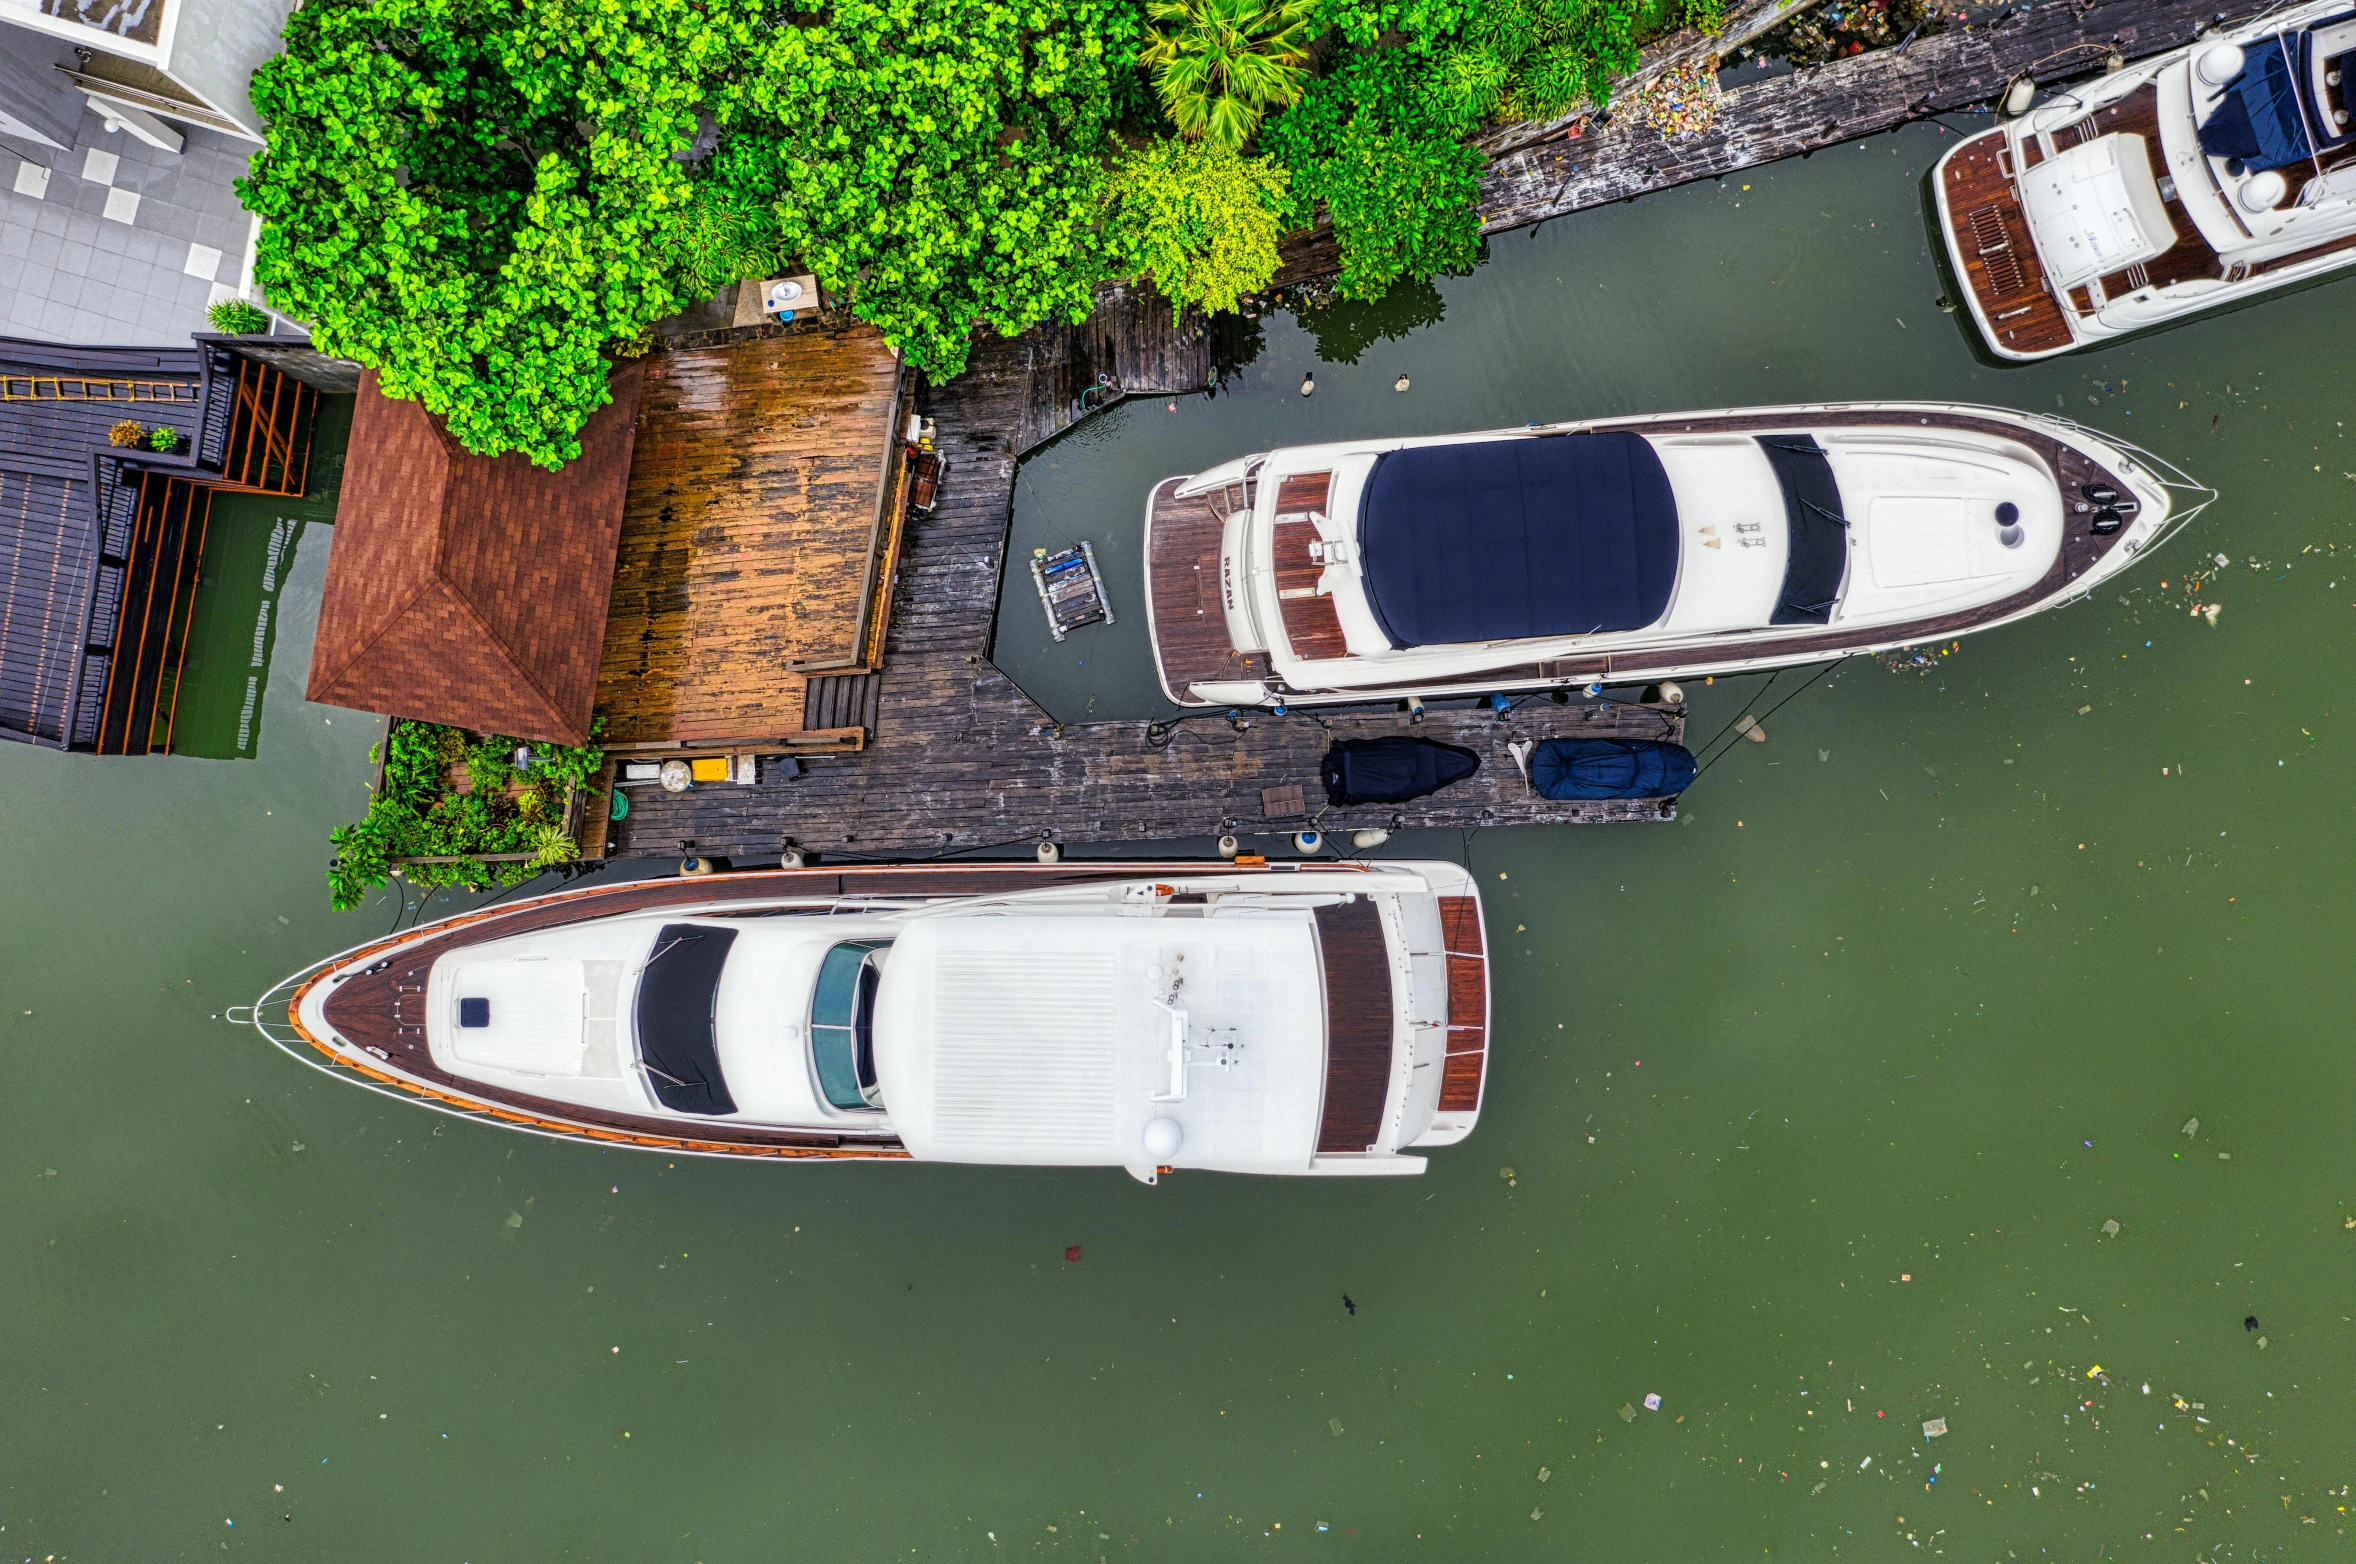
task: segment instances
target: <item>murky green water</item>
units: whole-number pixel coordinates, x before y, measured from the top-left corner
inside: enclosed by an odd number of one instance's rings
[[[362,803],[366,724],[299,701],[328,530],[302,532],[252,761],[103,761],[0,749],[0,1082],[0,1557],[495,1560],[1918,1557],[2203,1560],[2343,1557],[2356,1463],[2356,1169],[2349,1154],[2348,737],[2337,688],[2356,614],[2346,282],[2077,361],[2007,372],[1979,367],[1936,300],[1915,187],[1940,138],[1921,130],[1507,238],[1479,276],[1444,284],[1445,318],[1294,391],[1313,350],[1288,321],[1229,396],[1122,408],[1053,449],[1025,478],[1021,543],[1090,535],[1135,607],[1133,521],[1147,481],[1276,439],[1806,397],[1964,396],[2063,409],[2144,440],[2227,492],[2207,519],[2097,601],[1968,642],[1926,678],[1853,663],[1703,778],[1677,827],[1483,833],[1468,844],[1499,951],[1497,1057],[1483,1126],[1420,1181],[1327,1184],[888,1167],[733,1167],[549,1144],[371,1099],[207,1018],[305,960],[385,928],[392,906],[332,917],[320,875],[325,830]],[[1115,630],[1026,655],[1019,599],[1002,655],[1057,704],[1134,702],[1139,668]],[[2221,551],[2215,628],[2188,617],[2180,573]],[[1702,732],[1744,710],[1746,684],[1699,692]]]

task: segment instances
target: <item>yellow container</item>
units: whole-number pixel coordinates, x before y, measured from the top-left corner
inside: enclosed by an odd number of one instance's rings
[[[727,781],[729,774],[729,762],[725,757],[696,758],[690,761],[691,780],[698,783]]]

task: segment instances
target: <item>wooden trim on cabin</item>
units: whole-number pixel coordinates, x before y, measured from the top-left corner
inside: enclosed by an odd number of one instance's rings
[[[1447,975],[1447,1038],[1439,1105],[1441,1113],[1477,1113],[1482,1101],[1487,1058],[1489,995],[1484,938],[1479,903],[1473,896],[1442,896],[1440,902]]]
[[[1326,1019],[1326,1079],[1317,1146],[1319,1154],[1362,1154],[1372,1150],[1380,1138],[1383,1112],[1392,1075],[1395,1020],[1389,951],[1379,911],[1370,897],[1355,897],[1347,901],[1314,909],[1323,973]]]

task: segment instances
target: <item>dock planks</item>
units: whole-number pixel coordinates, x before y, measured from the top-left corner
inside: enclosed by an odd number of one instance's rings
[[[847,323],[785,330],[655,353],[648,360],[597,692],[607,744],[708,743],[787,736],[803,728],[803,675],[863,665],[879,577],[894,536],[886,523],[900,443],[903,366],[872,327]]]
[[[635,787],[629,816],[613,826],[610,857],[674,857],[693,853],[772,861],[787,842],[821,853],[884,858],[1029,846],[1045,838],[1073,844],[1299,831],[1312,817],[1265,815],[1263,789],[1299,784],[1321,830],[1673,819],[1659,801],[1545,801],[1529,793],[1504,746],[1513,739],[1557,736],[1680,739],[1681,712],[1620,704],[1531,702],[1501,720],[1484,710],[1437,710],[1419,727],[1391,707],[1280,716],[1257,711],[1240,734],[1214,714],[1186,724],[1156,749],[1143,722],[1059,725],[987,661],[1018,462],[1005,431],[1048,426],[1063,383],[1054,355],[1019,337],[978,343],[967,375],[933,392],[929,404],[951,472],[933,515],[906,521],[871,746],[859,755],[806,757],[806,774],[764,758],[759,784],[703,786],[681,795]],[[1477,776],[1411,804],[1325,809],[1318,764],[1332,740],[1410,733],[1474,749],[1484,760]],[[1121,365],[1129,394],[1167,394],[1198,386],[1209,376],[1207,344],[1198,359],[1164,363],[1165,384],[1142,382],[1150,366]],[[1111,302],[1124,318],[1168,321],[1168,306],[1128,294]]]

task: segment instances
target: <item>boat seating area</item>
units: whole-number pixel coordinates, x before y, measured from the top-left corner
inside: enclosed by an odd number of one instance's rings
[[[306,482],[318,391],[220,339],[200,338],[188,349],[80,348],[0,340],[0,733],[1,738],[107,754],[168,752],[213,490],[300,495]],[[111,444],[110,430],[125,419],[177,435],[177,451]]]

